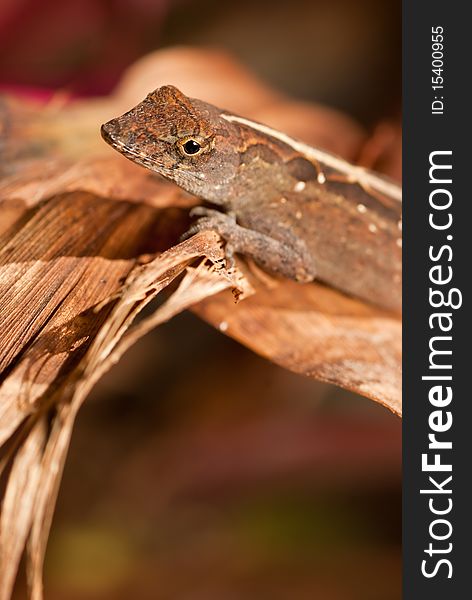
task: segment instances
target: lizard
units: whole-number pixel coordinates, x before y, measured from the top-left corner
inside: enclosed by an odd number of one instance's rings
[[[190,214],[199,218],[190,228],[188,235],[207,229],[216,231],[226,243],[226,255],[229,260],[237,253],[249,256],[265,270],[300,282],[318,280],[347,294],[394,312],[401,312],[401,188],[392,181],[325,151],[311,146],[267,126],[186,96],[174,86],[165,85],[148,94],[143,101],[126,113],[102,125],[101,134],[105,141],[130,160],[155,172],[203,200],[203,204],[193,208]]]

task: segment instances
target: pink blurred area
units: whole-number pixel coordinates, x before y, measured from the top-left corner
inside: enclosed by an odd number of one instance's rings
[[[155,46],[169,2],[165,0],[86,0],[74,1],[52,0],[3,0],[0,4],[0,81],[6,88],[29,94],[40,99],[47,97],[51,90],[66,88],[74,94],[87,95],[103,94],[110,91],[125,68],[143,54],[146,50]]]
[[[289,3],[283,0],[223,2],[214,0],[3,0],[0,4],[0,85],[42,97],[54,90],[63,90],[73,95],[95,95],[109,93],[126,68],[140,57],[153,50],[174,45],[203,46],[225,49],[269,83],[298,98],[320,102],[343,110],[370,124],[399,113],[401,94],[401,6],[398,0],[294,0]]]

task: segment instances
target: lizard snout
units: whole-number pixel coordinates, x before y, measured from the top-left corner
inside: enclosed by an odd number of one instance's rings
[[[116,122],[116,119],[112,119],[111,121],[104,123],[101,127],[101,133],[102,137],[105,141],[111,145],[115,145],[119,129]]]

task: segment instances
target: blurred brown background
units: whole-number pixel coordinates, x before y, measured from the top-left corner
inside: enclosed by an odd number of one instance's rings
[[[95,390],[78,417],[46,560],[46,598],[80,600],[135,598],[198,600],[268,599],[387,600],[400,597],[400,500],[401,422],[376,404],[342,390],[290,374],[258,357],[189,314],[184,313],[139,342]],[[47,99],[58,88],[83,96],[109,93],[127,65],[151,50],[177,44],[221,47],[230,51],[258,75],[286,93],[339,108],[373,129],[380,120],[396,120],[401,100],[401,4],[397,1],[349,0],[276,2],[169,0],[2,0],[0,7],[0,87]]]

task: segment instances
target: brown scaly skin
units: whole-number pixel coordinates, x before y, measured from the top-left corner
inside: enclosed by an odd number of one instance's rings
[[[308,147],[284,135],[195,99],[189,99],[173,86],[164,86],[151,93],[132,110],[102,126],[102,135],[109,144],[129,159],[171,180],[187,191],[216,206],[195,208],[192,214],[201,217],[191,229],[191,233],[205,229],[214,229],[226,240],[228,253],[237,252],[250,256],[268,270],[298,281],[310,281],[316,278],[342,291],[390,310],[401,311],[401,205],[399,188],[384,178],[360,169],[320,150]]]

